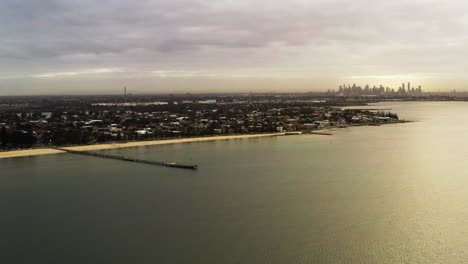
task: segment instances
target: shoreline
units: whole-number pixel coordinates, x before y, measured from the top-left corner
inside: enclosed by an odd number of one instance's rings
[[[78,151],[89,151],[113,149],[127,148],[131,147],[150,146],[172,144],[214,141],[221,140],[240,139],[266,137],[293,135],[331,135],[330,132],[335,131],[340,128],[348,128],[364,126],[372,126],[372,124],[366,123],[351,125],[343,127],[332,127],[311,131],[308,133],[304,133],[304,131],[299,131],[288,134],[288,132],[274,133],[256,134],[233,135],[198,137],[191,138],[165,139],[153,140],[116,143],[108,143],[92,145],[83,145],[79,146],[61,147],[64,149]],[[50,148],[37,148],[35,149],[29,149],[19,150],[0,152],[0,159],[27,157],[45,155],[62,154],[67,152]],[[395,122],[383,123],[378,125],[394,124],[411,122],[413,121],[399,120]]]
[[[78,151],[89,151],[98,150],[115,149],[133,147],[148,146],[172,144],[200,142],[236,139],[257,138],[261,137],[284,136],[286,133],[270,133],[266,134],[255,134],[239,135],[219,136],[199,137],[191,138],[169,139],[130,142],[122,143],[112,143],[91,145],[87,145],[67,147],[63,147],[63,149]],[[29,149],[0,152],[0,159],[14,158],[36,156],[43,155],[62,154],[67,152],[49,148],[38,148],[36,149]]]

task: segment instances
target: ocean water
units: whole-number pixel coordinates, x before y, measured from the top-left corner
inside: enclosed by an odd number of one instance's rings
[[[442,263],[455,264],[468,262],[468,102],[395,102],[377,104],[371,107],[391,108],[402,117],[416,122],[381,126],[338,129],[333,136],[305,135],[192,143],[110,150],[103,152],[147,159],[173,161],[199,164],[199,170],[192,171],[66,154],[0,160],[0,263],[338,263]]]

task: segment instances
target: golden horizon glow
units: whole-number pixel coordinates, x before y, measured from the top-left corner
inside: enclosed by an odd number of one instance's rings
[[[103,4],[90,0],[72,1],[56,0],[32,1],[3,0],[0,4],[0,31],[3,37],[0,43],[0,95],[31,94],[112,93],[124,84],[140,92],[176,92],[291,91],[295,92],[324,91],[337,88],[340,83],[353,83],[396,87],[403,82],[419,83],[428,91],[468,90],[468,77],[465,73],[468,41],[468,2],[464,0],[441,1],[437,0],[398,0],[384,3],[370,0],[317,0],[307,1],[253,0],[248,2],[223,0],[215,1],[164,0],[152,1],[138,1],[112,0]]]

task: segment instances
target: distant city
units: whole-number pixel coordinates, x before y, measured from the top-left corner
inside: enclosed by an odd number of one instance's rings
[[[379,87],[375,86],[371,88],[368,84],[364,88],[355,84],[351,85],[340,85],[338,91],[332,90],[328,90],[328,94],[343,96],[399,96],[403,97],[408,96],[423,96],[423,91],[421,85],[417,87],[412,87],[410,82],[406,83],[408,84],[403,83],[397,90],[393,89],[395,88],[385,87],[381,85]]]

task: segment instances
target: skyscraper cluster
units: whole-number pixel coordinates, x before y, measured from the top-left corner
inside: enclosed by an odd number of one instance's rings
[[[375,86],[371,88],[368,84],[364,88],[355,84],[351,85],[340,85],[338,91],[333,90],[329,90],[328,93],[333,95],[344,96],[422,96],[423,94],[422,88],[420,85],[416,88],[411,86],[410,82],[406,83],[408,84],[403,83],[397,90],[393,89],[395,88],[385,87],[381,85],[379,87]]]

